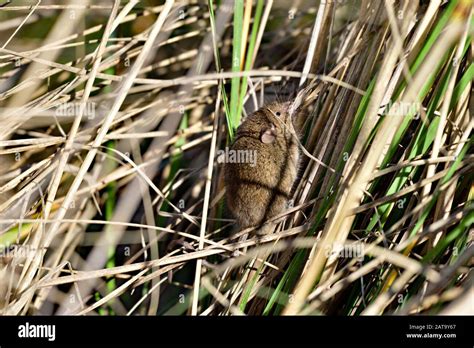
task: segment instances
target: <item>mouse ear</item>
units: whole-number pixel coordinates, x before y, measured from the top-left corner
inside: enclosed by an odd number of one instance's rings
[[[262,132],[260,139],[261,139],[262,143],[269,144],[273,143],[275,141],[276,137],[274,130],[270,128],[268,128]]]

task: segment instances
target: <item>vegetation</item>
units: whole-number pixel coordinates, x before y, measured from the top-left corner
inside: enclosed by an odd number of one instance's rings
[[[103,1],[10,3],[0,7],[0,107],[0,312],[4,314],[154,315],[413,314],[467,313],[472,283],[472,224],[474,220],[472,83],[474,75],[473,2],[469,0],[395,1],[356,0],[312,1],[243,0],[117,1]],[[297,96],[302,101],[300,174],[288,210],[277,218],[276,232],[257,239],[250,230],[238,231],[224,204],[223,165],[217,161],[218,151],[230,145],[241,119],[271,100],[292,100]]]

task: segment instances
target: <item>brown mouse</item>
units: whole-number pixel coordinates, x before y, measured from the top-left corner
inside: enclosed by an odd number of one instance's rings
[[[281,213],[286,209],[292,187],[297,175],[299,158],[298,141],[290,112],[291,102],[284,103],[274,102],[263,107],[247,117],[237,130],[235,139],[229,152],[234,158],[230,157],[225,160],[225,171],[226,199],[228,208],[236,220],[240,228],[257,227],[259,234],[269,233],[268,229],[261,228],[267,220]],[[239,159],[250,159],[254,158],[254,161],[239,161]]]

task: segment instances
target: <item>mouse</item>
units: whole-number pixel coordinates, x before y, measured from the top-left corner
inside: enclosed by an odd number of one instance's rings
[[[240,230],[255,226],[257,234],[268,234],[273,230],[274,224],[268,224],[266,221],[282,213],[287,208],[292,187],[297,177],[300,156],[297,135],[295,129],[291,102],[274,102],[263,106],[245,118],[237,129],[234,140],[228,152],[231,156],[225,161],[224,176],[224,182],[226,189],[226,204],[230,213],[235,219]],[[254,161],[244,160],[250,158]]]

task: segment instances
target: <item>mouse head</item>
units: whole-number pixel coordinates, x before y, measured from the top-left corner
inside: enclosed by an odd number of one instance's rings
[[[278,137],[288,138],[288,139],[292,137],[294,133],[293,121],[292,116],[290,113],[291,102],[274,102],[268,104],[262,108],[263,113],[264,112],[267,119],[270,123],[272,127],[265,129],[261,135],[261,141],[264,143],[272,143]]]
[[[286,124],[288,124],[292,123],[291,116],[289,112],[289,109],[291,105],[291,102],[287,101],[289,102],[273,102],[268,104],[263,108],[266,109],[267,113],[270,118],[276,118]],[[280,122],[276,121],[278,122],[276,123],[282,123]]]

